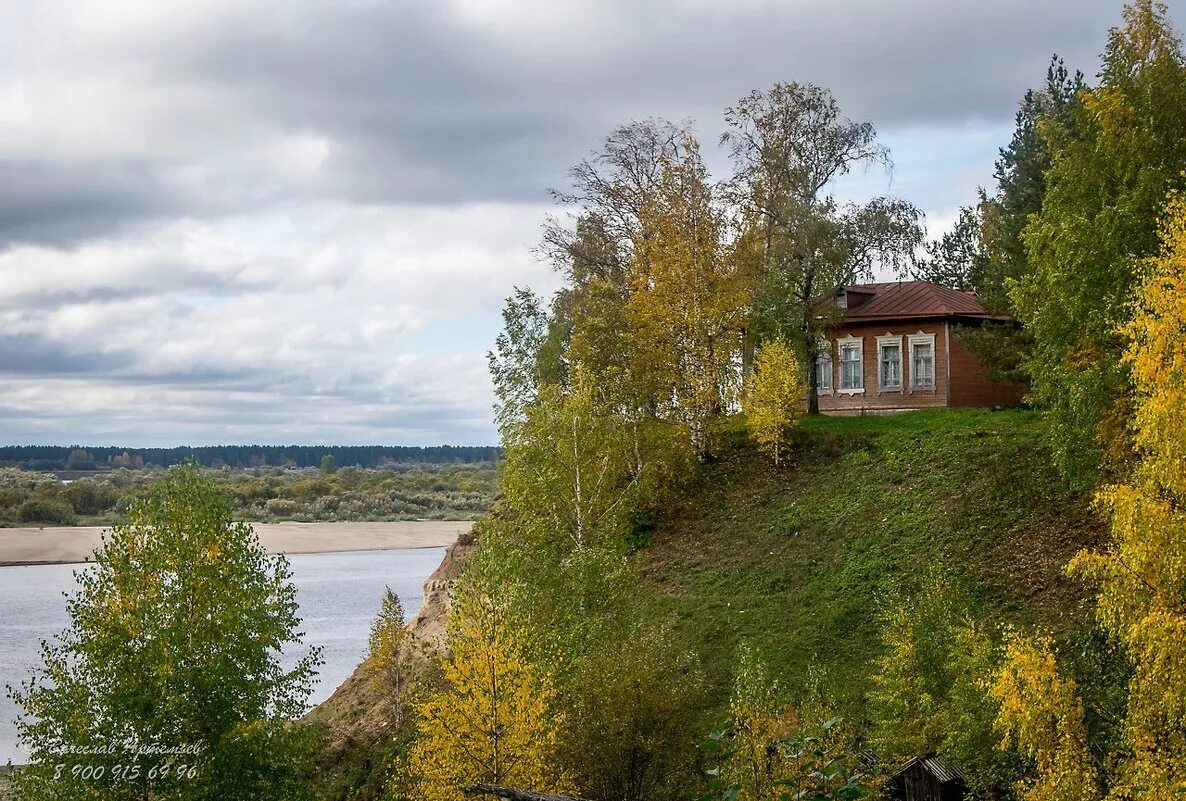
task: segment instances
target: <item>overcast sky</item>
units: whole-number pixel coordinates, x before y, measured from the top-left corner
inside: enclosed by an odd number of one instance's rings
[[[147,2],[0,0],[0,443],[155,445],[230,443],[482,444],[495,442],[484,356],[498,330],[501,301],[517,283],[550,292],[556,280],[533,255],[550,187],[563,186],[566,170],[617,124],[652,115],[695,119],[713,169],[728,167],[715,144],[723,108],[748,91],[785,79],[831,87],[848,116],[872,121],[894,153],[893,179],[878,171],[838,188],[840,196],[898,193],[922,207],[935,234],[990,180],[997,148],[1008,140],[1016,104],[1026,88],[1039,84],[1053,51],[1091,76],[1121,5],[1114,0],[895,0],[523,0],[260,2],[218,0]]]

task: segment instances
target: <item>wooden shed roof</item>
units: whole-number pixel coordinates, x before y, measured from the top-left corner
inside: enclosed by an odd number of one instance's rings
[[[922,767],[942,783],[956,782],[963,783],[965,778],[959,770],[946,764],[936,755],[932,753],[917,756],[909,760],[896,771],[899,776],[917,764]]]

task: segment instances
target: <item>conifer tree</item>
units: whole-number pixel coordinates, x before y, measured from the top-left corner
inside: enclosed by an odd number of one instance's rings
[[[371,664],[373,678],[379,686],[380,691],[388,695],[392,712],[392,722],[397,728],[404,722],[404,706],[410,680],[410,667],[403,647],[410,637],[399,597],[387,586],[381,599],[379,612],[371,627],[368,646],[368,658]]]
[[[1139,278],[1141,261],[1158,251],[1158,221],[1168,191],[1186,184],[1186,136],[1186,58],[1161,2],[1138,0],[1124,8],[1124,26],[1111,30],[1097,86],[1080,94],[1067,127],[1048,117],[1039,128],[1052,153],[1040,213],[1031,216],[1024,232],[1029,270],[1011,290],[1011,298],[1034,343],[1028,365],[1036,397],[1051,407],[1051,426],[1056,457],[1065,474],[1090,487],[1101,467],[1107,480],[1123,475],[1133,455],[1126,425],[1130,414],[1128,386],[1121,357],[1124,344],[1115,331],[1128,317],[1128,305]]]

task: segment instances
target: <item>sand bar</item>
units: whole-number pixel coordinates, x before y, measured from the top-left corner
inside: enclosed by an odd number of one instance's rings
[[[403,549],[447,546],[473,525],[468,521],[402,521],[388,522],[254,523],[254,527],[266,549],[275,553],[312,553]],[[14,565],[82,562],[99,543],[103,527],[28,527],[24,528],[0,528],[0,565]]]

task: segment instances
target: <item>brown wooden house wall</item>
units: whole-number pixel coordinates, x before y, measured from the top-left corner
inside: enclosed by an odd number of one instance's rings
[[[832,350],[832,393],[819,395],[820,411],[838,414],[946,407],[993,407],[1017,405],[1028,389],[1024,386],[995,383],[988,380],[977,360],[958,340],[954,328],[945,321],[904,321],[841,324],[829,331],[829,344]],[[840,366],[837,340],[847,336],[862,337],[864,393],[844,394],[840,392]],[[921,333],[935,335],[934,389],[912,389],[909,336]],[[886,334],[902,337],[902,388],[898,390],[883,390],[879,387],[877,338]]]
[[[957,328],[953,327],[951,333],[951,407],[1008,407],[1020,404],[1029,389],[1026,385],[989,381],[975,356],[967,350],[960,339]]]

